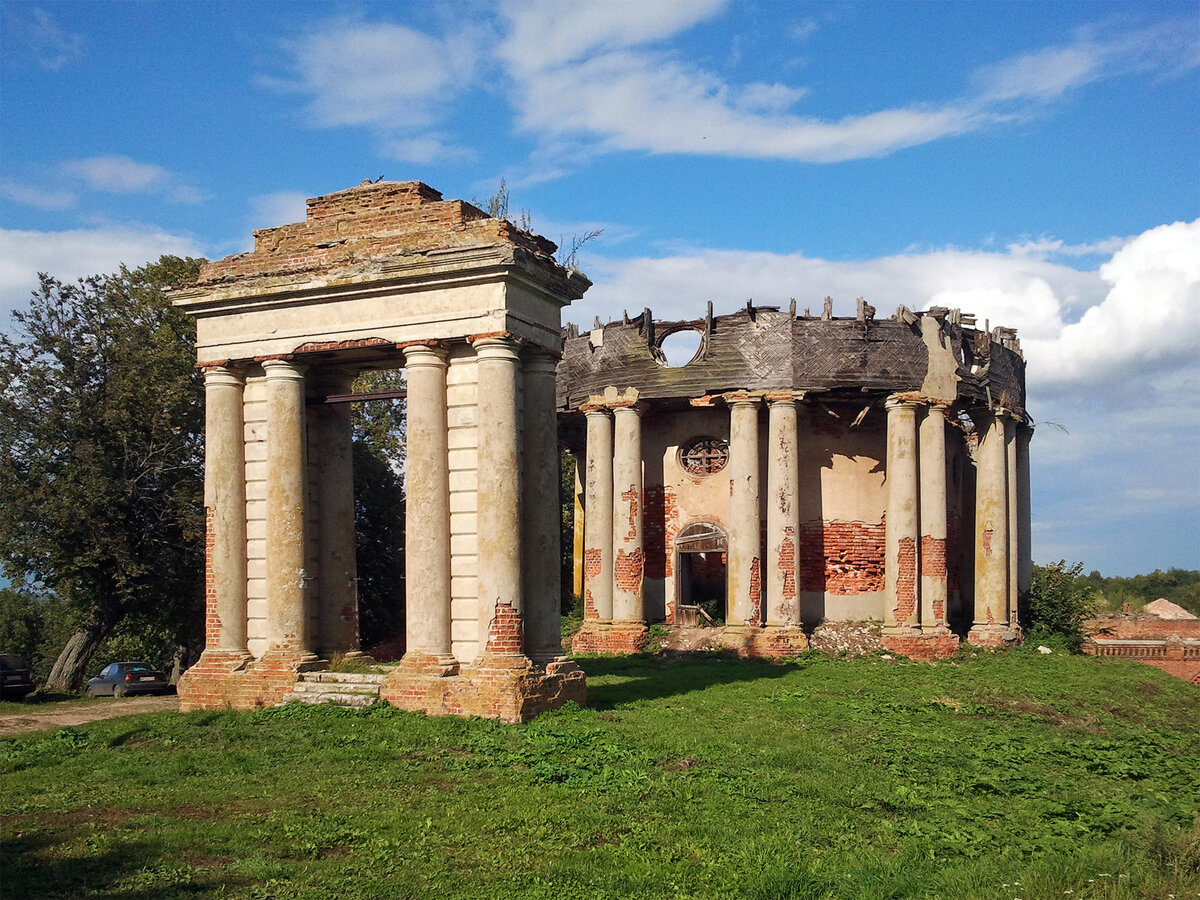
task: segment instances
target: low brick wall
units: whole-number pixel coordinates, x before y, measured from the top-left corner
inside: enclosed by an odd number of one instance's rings
[[[1200,639],[1185,639],[1176,634],[1164,639],[1093,637],[1084,643],[1083,653],[1102,657],[1128,659],[1154,666],[1172,675],[1194,684],[1200,684]]]

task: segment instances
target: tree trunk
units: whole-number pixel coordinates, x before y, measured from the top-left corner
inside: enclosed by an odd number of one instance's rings
[[[44,688],[50,691],[75,692],[81,687],[86,669],[96,649],[110,633],[120,619],[113,621],[95,610],[83,627],[73,633],[56,659]]]

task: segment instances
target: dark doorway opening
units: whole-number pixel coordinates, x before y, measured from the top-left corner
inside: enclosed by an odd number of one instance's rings
[[[676,536],[675,545],[677,562],[676,573],[678,622],[682,625],[697,625],[704,621],[710,624],[723,624],[726,617],[727,537],[723,529],[713,523],[699,522],[688,526]]]

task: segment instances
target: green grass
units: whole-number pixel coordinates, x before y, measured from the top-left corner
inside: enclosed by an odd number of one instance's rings
[[[362,711],[291,706],[253,713],[160,713],[0,741],[3,896],[17,898],[588,898],[1023,898],[1151,898],[1200,897],[1200,690],[1135,663],[1023,651],[970,656],[934,666],[871,657],[847,662],[809,655],[787,665],[713,658],[670,662],[654,658],[585,660],[591,709],[562,709],[523,727],[409,714],[381,705]]]
[[[96,702],[98,698],[86,697],[76,693],[50,692],[45,692],[39,689],[28,695],[21,701],[0,701],[0,715],[8,715],[33,714],[47,711],[51,704],[56,709],[66,709]]]

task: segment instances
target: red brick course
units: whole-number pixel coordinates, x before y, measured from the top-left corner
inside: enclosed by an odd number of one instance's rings
[[[881,645],[893,653],[917,660],[934,660],[953,656],[959,651],[960,637],[950,632],[931,633],[907,635],[883,634],[880,639]]]
[[[883,590],[886,529],[883,521],[877,524],[843,521],[811,521],[801,524],[799,540],[800,566],[800,590],[840,595],[853,595]]]
[[[599,619],[599,613],[595,606],[592,594],[589,585],[591,581],[599,576],[601,571],[602,551],[598,549],[585,549],[584,556],[585,592],[584,603],[585,609],[584,614],[586,619]]]
[[[519,611],[515,610],[511,603],[500,602],[495,605],[494,615],[489,625],[485,653],[507,655],[523,653],[523,620]]]
[[[916,542],[911,538],[900,538],[898,548],[897,571],[897,605],[893,610],[893,620],[896,625],[903,625],[910,620],[916,609]]]
[[[627,555],[624,549],[620,549],[614,562],[614,579],[616,587],[623,591],[635,593],[641,589],[644,570],[644,554],[640,548]]]

